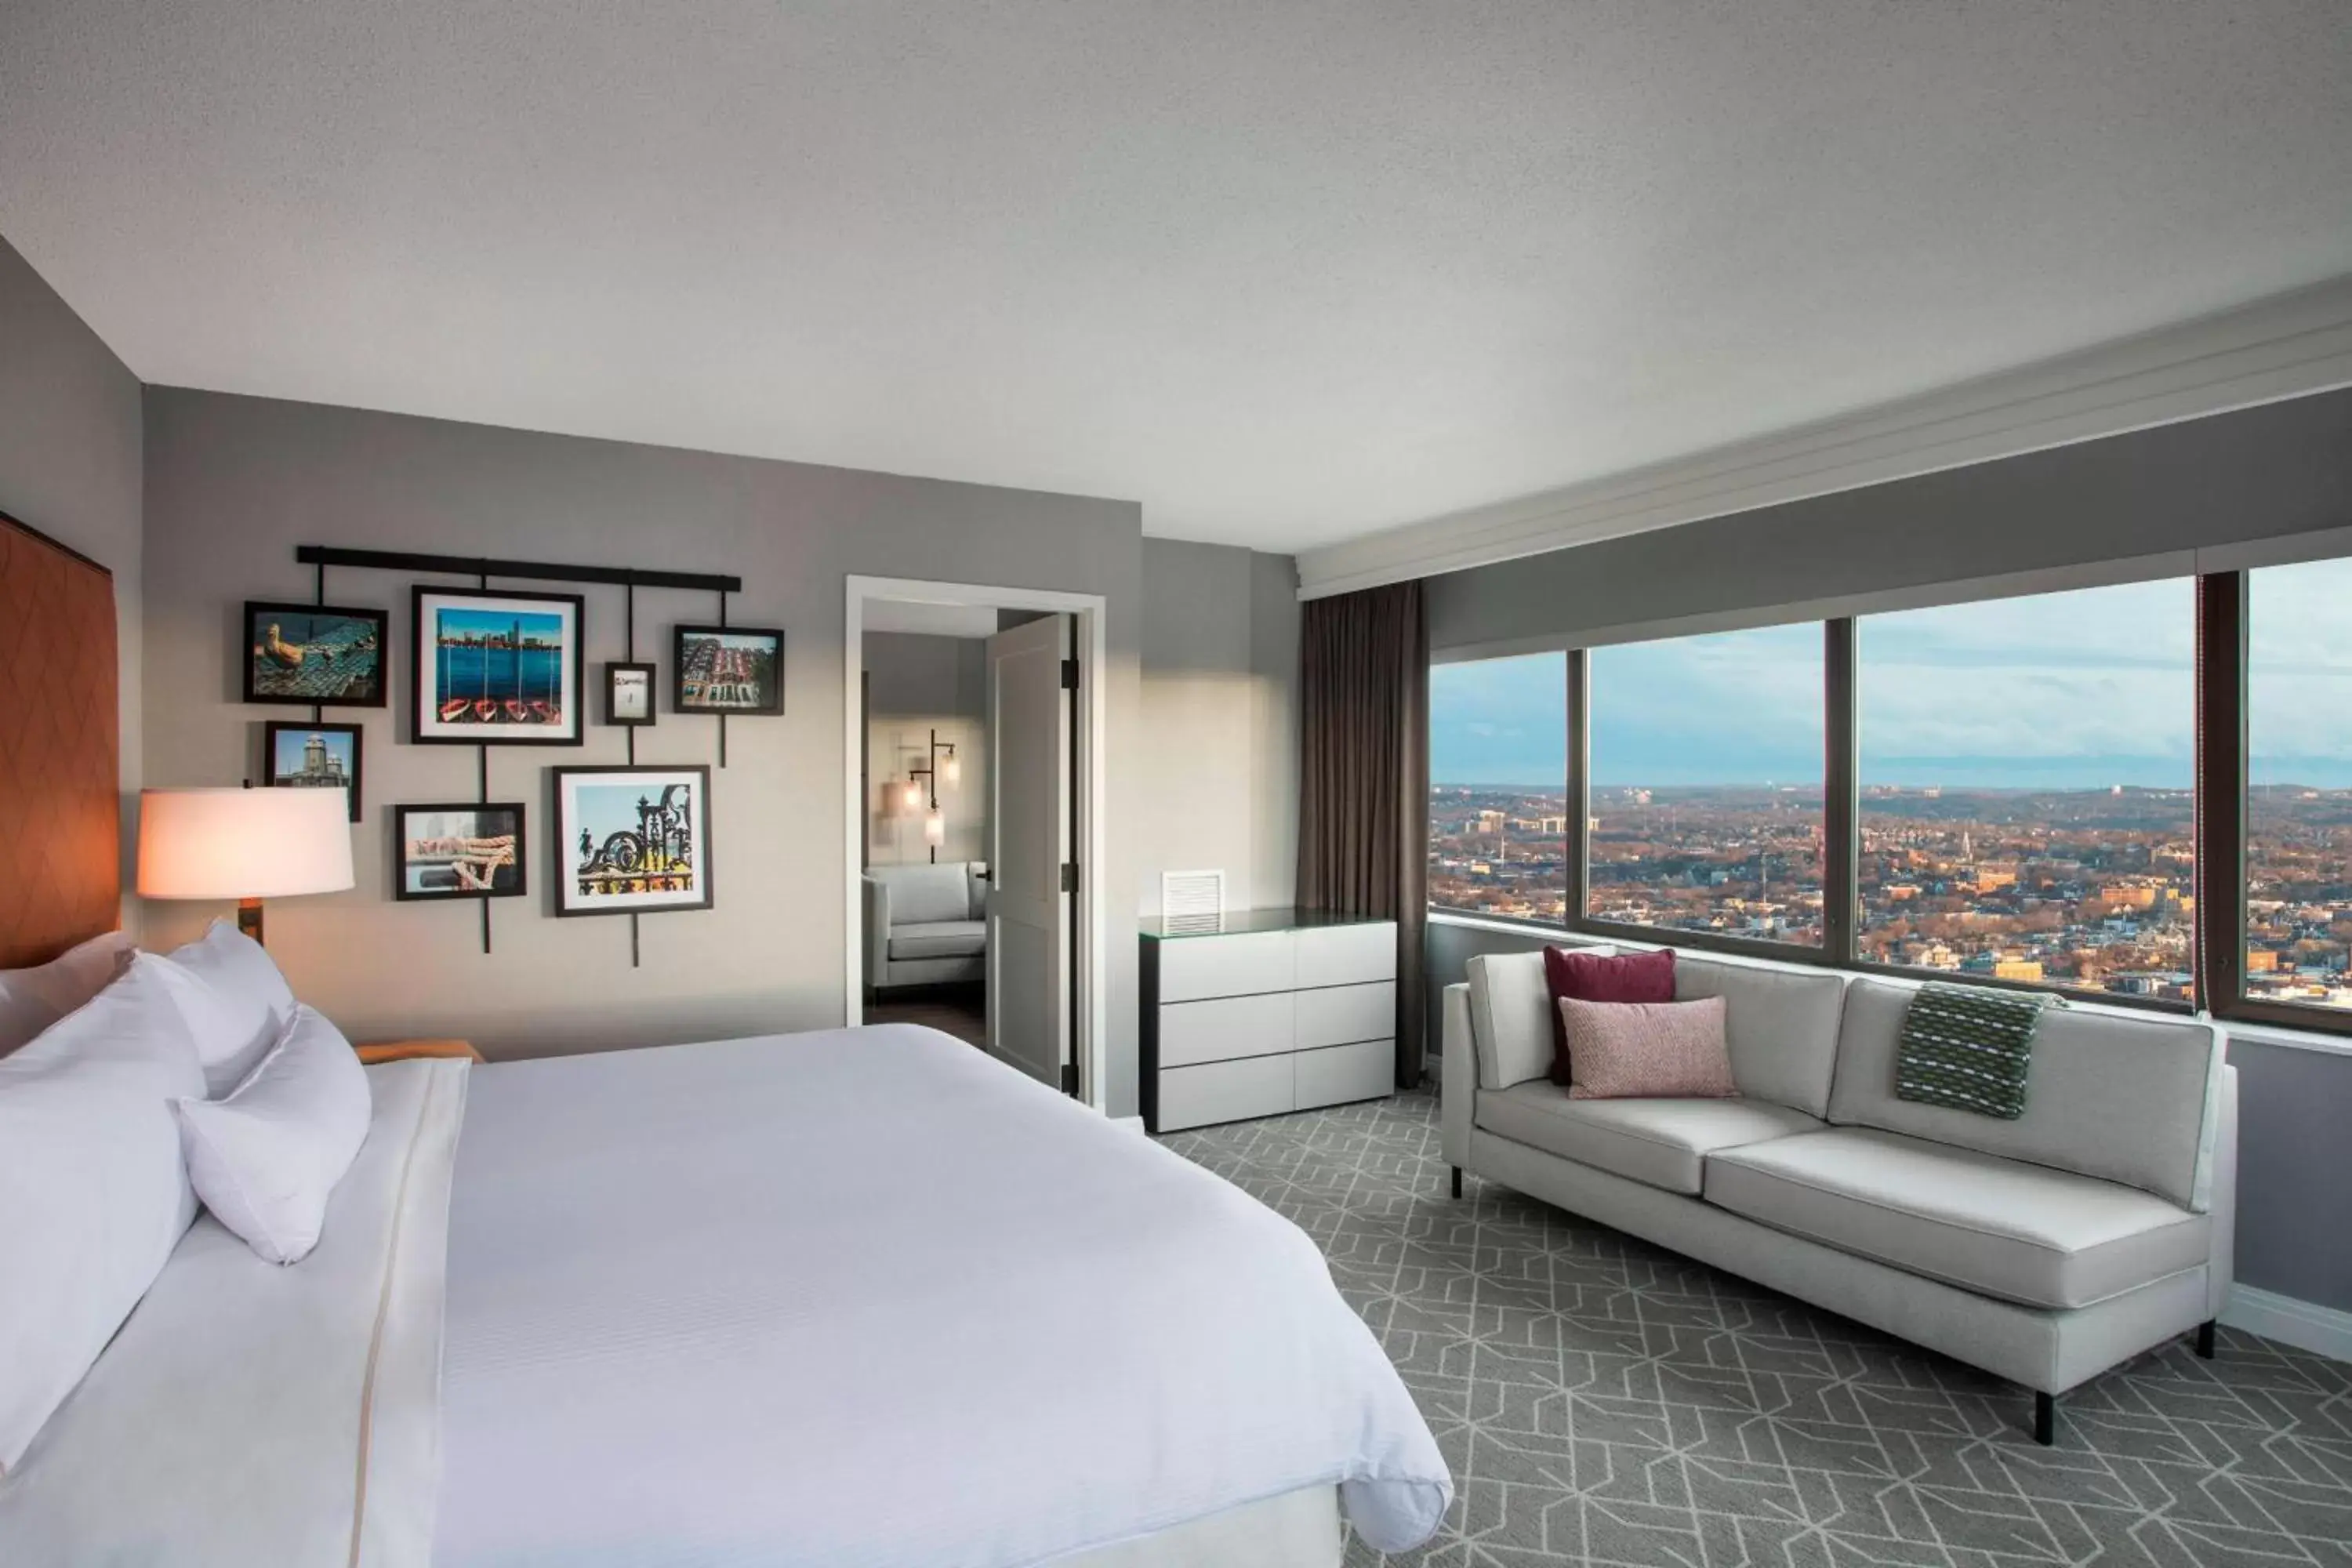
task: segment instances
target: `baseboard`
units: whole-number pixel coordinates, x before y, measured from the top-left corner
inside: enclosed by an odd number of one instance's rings
[[[2221,1321],[2227,1326],[2333,1359],[2352,1362],[2352,1312],[2332,1308],[2238,1284],[2233,1286]]]
[[[1145,1125],[1141,1115],[1111,1118],[1114,1124],[1141,1134],[1145,1130]]]

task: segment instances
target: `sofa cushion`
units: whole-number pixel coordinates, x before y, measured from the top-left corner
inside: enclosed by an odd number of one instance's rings
[[[950,921],[892,924],[887,954],[894,962],[971,956],[986,952],[986,922],[982,921],[956,920]]]
[[[869,867],[866,874],[887,886],[889,896],[889,917],[894,928],[924,923],[971,920],[970,876],[963,861],[941,864],[919,864]]]
[[[1874,1129],[1834,1128],[1707,1154],[1703,1195],[1711,1204],[1787,1232],[1982,1293],[2044,1309],[2084,1307],[2209,1260],[2211,1221],[2136,1188]]]
[[[1557,1003],[1575,1066],[1570,1093],[1575,1099],[1664,1098],[1675,1097],[1732,1098],[1738,1096],[1726,1043],[1724,1000],[1718,996],[1685,1002],[1635,1003],[1586,1002],[1570,997]]]
[[[1722,995],[1727,1005],[1727,1036],[1735,1076],[1743,1095],[1780,1104],[1818,1118],[1827,1116],[1838,1048],[1841,1011],[1846,981],[1842,973],[1696,954],[1685,950],[1677,957],[1675,991],[1678,1001]]]
[[[1549,1077],[1555,1055],[1556,1019],[1541,949],[1516,952],[1486,953],[1472,957],[1466,963],[1480,1086],[1489,1089],[1506,1089],[1532,1079]],[[1612,946],[1577,946],[1577,951],[1602,954],[1614,952]]]
[[[2023,1114],[2011,1121],[1896,1098],[1895,1079],[1899,1037],[1915,984],[1871,977],[1855,980],[1848,995],[1829,1117],[1833,1123],[1874,1127],[2131,1185],[2193,1211],[2207,1207],[2223,1050],[2218,1029],[2191,1020],[2077,1005],[2044,1011],[2033,1038]]]
[[[1668,1191],[1697,1195],[1703,1187],[1703,1157],[1710,1152],[1822,1129],[1824,1124],[1805,1114],[1769,1102],[1748,1100],[1573,1100],[1566,1089],[1544,1080],[1477,1095],[1476,1124],[1499,1136]]]

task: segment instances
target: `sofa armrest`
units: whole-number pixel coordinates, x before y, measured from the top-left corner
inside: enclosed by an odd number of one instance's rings
[[[1457,1169],[1467,1169],[1478,1084],[1468,984],[1458,983],[1445,986],[1442,998],[1441,1035],[1442,1042],[1440,1120],[1442,1150],[1447,1163]]]
[[[2238,1153],[2238,1087],[2236,1068],[2225,1064],[2221,1070],[2219,1120],[2214,1148],[2209,1212],[2211,1222],[2211,1251],[2210,1258],[2208,1319],[2218,1319],[2226,1309],[2234,1276],[2234,1231]]]
[[[887,952],[890,930],[890,903],[887,884],[868,875],[862,878],[864,903],[865,984],[870,988],[877,984],[887,972]]]

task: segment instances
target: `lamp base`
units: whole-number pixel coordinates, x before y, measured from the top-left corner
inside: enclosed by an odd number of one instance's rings
[[[264,929],[262,901],[257,899],[246,899],[239,901],[236,922],[239,932],[259,944],[264,942]]]

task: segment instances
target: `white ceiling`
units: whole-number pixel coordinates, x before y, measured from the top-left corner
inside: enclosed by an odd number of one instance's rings
[[[2025,0],[1368,4],[624,0],[479,5],[456,0],[11,0],[0,8],[0,228],[145,380],[1141,500],[1148,532],[1290,550],[1622,470],[2352,273],[2352,31],[2344,0]]]

